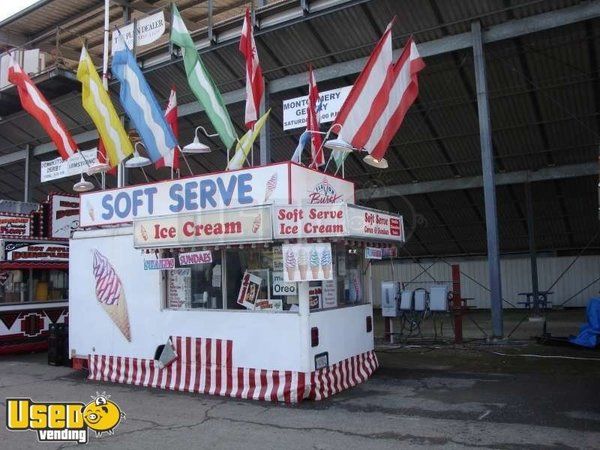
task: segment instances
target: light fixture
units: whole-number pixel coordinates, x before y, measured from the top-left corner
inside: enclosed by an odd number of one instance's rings
[[[338,137],[338,138],[328,140],[324,143],[324,147],[336,151],[347,152],[351,152],[358,149],[354,148],[351,144],[342,139]]]
[[[141,168],[150,165],[151,161],[145,157],[140,155],[137,149],[138,145],[142,145],[140,141],[135,143],[133,156],[125,162],[125,167],[130,169],[133,168]]]
[[[375,158],[371,155],[367,155],[363,160],[365,163],[377,168],[381,169],[385,169],[388,168],[388,163],[386,159],[385,158],[377,159]]]
[[[90,191],[94,189],[94,184],[84,179],[83,173],[81,173],[80,181],[74,184],[73,189],[76,192],[86,192]]]
[[[88,168],[86,173],[91,176],[95,174],[108,172],[111,168],[111,166],[105,163],[99,162],[98,163],[93,165]]]
[[[211,152],[210,147],[200,142],[197,134],[194,138],[193,142],[186,145],[181,149],[182,152],[191,154],[202,153],[207,153]]]
[[[209,134],[203,126],[197,126],[194,131],[194,138],[192,142],[181,149],[182,153],[196,154],[207,153],[211,152],[210,147],[200,142],[198,136],[198,130],[202,130],[204,135],[208,137],[214,137],[218,136],[218,133],[213,134]]]

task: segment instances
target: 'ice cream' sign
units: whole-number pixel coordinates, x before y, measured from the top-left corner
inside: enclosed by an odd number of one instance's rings
[[[336,204],[334,205],[286,206],[274,207],[274,237],[280,239],[314,237],[341,236],[347,235],[346,222],[346,209],[344,204]]]
[[[134,247],[139,248],[153,248],[186,245],[214,245],[218,243],[231,243],[258,242],[272,239],[272,229],[270,217],[270,206],[255,207],[206,212],[206,213],[143,219],[134,221]]]
[[[135,219],[182,214],[268,204],[275,201],[280,203],[289,201],[288,182],[288,164],[277,164],[270,166],[208,175],[184,179],[82,194],[81,199],[81,227],[131,222]]]

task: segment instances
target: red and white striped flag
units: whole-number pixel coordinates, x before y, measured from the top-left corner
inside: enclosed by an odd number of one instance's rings
[[[374,102],[378,108],[374,115],[378,118],[374,126],[369,128],[364,134],[369,136],[363,147],[375,160],[382,160],[391,141],[401,125],[408,110],[418,96],[418,73],[426,66],[418,52],[416,45],[411,37],[406,44],[400,57],[394,65],[391,75],[389,91],[383,100],[377,97]]]
[[[8,73],[8,80],[12,83],[16,85],[23,108],[37,120],[55,144],[60,155],[63,159],[67,159],[78,151],[78,147],[62,121],[51,106],[47,100],[20,66],[15,60],[13,55],[10,59]]]
[[[319,105],[319,93],[312,67],[310,65],[309,70],[308,113],[307,111],[307,131],[320,131],[320,118],[318,109]],[[321,147],[322,141],[322,136],[317,133],[311,133],[311,162],[309,166],[311,168],[316,168],[325,164],[324,152],[323,152]]]
[[[264,83],[252,29],[252,24],[250,16],[250,10],[246,8],[246,12],[240,41],[239,50],[244,56],[246,60],[246,96],[245,119],[245,124],[248,129],[252,128],[254,124],[258,119],[260,102],[264,91]]]
[[[415,42],[410,38],[397,62],[392,65],[392,40],[391,31],[392,21],[387,28],[353,87],[335,121],[343,126],[338,136],[358,149],[366,151],[376,160],[381,160],[391,141],[401,124],[407,111],[418,95],[418,72],[426,66],[419,56]]]
[[[387,93],[389,89],[388,77],[393,61],[391,28],[395,20],[391,20],[386,29],[352,88],[346,100],[342,106],[336,118],[336,122],[342,126],[338,136],[358,149],[362,149],[368,138],[366,131],[369,125],[373,125],[376,119],[372,114],[372,110],[375,106],[374,99],[380,93]]]
[[[167,123],[171,128],[176,139],[179,139],[178,118],[177,99],[175,86],[173,86],[171,90],[167,107],[164,115]],[[163,157],[157,161],[155,165],[157,169],[163,167],[170,167],[175,170],[179,170],[179,149],[176,147]]]

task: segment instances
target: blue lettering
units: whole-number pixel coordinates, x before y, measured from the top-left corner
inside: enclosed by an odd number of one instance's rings
[[[235,188],[237,176],[233,175],[230,178],[227,188],[222,178],[221,177],[217,178],[218,189],[220,193],[223,200],[224,206],[229,206],[231,202]]]
[[[154,200],[154,196],[157,192],[158,191],[156,187],[150,187],[143,190],[146,195],[148,200],[148,204],[147,208],[149,214],[153,214],[154,206],[153,204]]]
[[[112,199],[113,198],[111,194],[106,194],[102,199],[102,207],[104,208],[105,212],[102,213],[102,218],[105,220],[110,220],[112,217],[114,213],[113,208],[111,203]]]
[[[193,211],[198,209],[198,204],[195,200],[198,198],[198,194],[196,190],[197,186],[197,182],[187,182],[185,185],[185,193],[184,197],[185,201],[185,211]]]
[[[252,191],[252,186],[249,184],[253,177],[251,173],[246,173],[238,176],[238,200],[240,204],[249,204],[253,203],[253,199],[250,195],[246,195]]]
[[[183,198],[180,193],[183,190],[182,185],[177,183],[172,185],[169,191],[169,195],[171,199],[174,203],[169,206],[170,210],[175,213],[181,212],[184,206],[184,202]]]
[[[131,200],[129,196],[126,192],[121,192],[116,195],[115,200],[115,212],[118,218],[126,218],[129,214],[131,210]]]
[[[138,208],[143,206],[142,196],[144,192],[143,190],[133,190],[132,195],[132,196],[133,217],[136,217],[138,214]]]
[[[207,201],[213,208],[217,206],[217,202],[213,199],[216,192],[216,186],[213,180],[207,179],[209,180],[201,180],[200,183],[201,201],[200,206],[202,209],[206,208]]]

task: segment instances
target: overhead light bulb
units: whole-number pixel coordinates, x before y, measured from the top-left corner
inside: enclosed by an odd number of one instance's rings
[[[184,153],[196,154],[197,153],[207,153],[211,152],[210,147],[200,142],[198,137],[196,133],[193,141],[182,148],[181,151]]]
[[[74,184],[73,189],[76,192],[86,192],[90,191],[94,189],[94,184],[84,179],[83,173],[81,173],[80,181]]]
[[[326,148],[343,152],[351,152],[358,149],[354,148],[351,144],[342,139],[338,137],[338,138],[328,140],[322,145]]]
[[[387,160],[385,158],[377,159],[375,158],[371,155],[367,155],[363,160],[365,163],[377,168],[381,169],[385,169],[389,167],[388,164]]]

